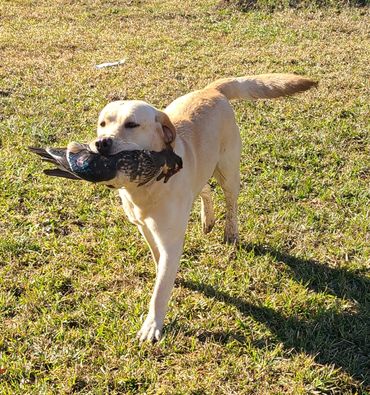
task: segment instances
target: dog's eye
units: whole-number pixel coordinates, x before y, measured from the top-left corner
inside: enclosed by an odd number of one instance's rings
[[[125,128],[131,129],[134,128],[141,126],[140,125],[134,122],[128,122],[124,124]]]
[[[102,121],[100,124],[101,127],[105,127],[106,123],[105,121]]]

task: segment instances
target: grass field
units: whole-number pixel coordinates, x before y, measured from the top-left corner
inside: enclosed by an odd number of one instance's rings
[[[290,9],[272,14],[261,11],[242,13],[233,8],[217,6],[218,1],[62,0],[2,0],[0,4],[0,144],[0,258],[0,394],[9,394],[293,394],[369,394],[370,377],[370,283],[369,218],[370,142],[368,130],[369,112],[369,10],[364,8],[302,10]],[[156,344],[138,344],[135,338],[147,308],[156,271],[147,248],[136,229],[125,220],[116,192],[101,187],[44,177],[39,161],[27,152],[27,145],[64,145],[71,140],[91,140],[99,111],[110,100],[121,98],[143,99],[162,109],[176,97],[220,77],[280,71],[300,73],[320,81],[319,89],[287,100],[234,103],[243,141],[240,222],[241,243],[237,248],[222,244],[224,204],[219,187],[212,181],[217,217],[215,230],[205,238],[200,231],[199,206],[196,202],[188,229],[181,267],[165,324],[164,340]],[[97,70],[95,64],[127,58],[124,66]]]

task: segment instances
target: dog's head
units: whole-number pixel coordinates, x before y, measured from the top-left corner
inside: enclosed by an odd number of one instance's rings
[[[105,106],[99,115],[97,131],[97,139],[90,143],[90,149],[104,155],[111,155],[126,150],[140,150],[142,149],[156,151],[160,151],[173,142],[176,136],[176,130],[174,126],[167,115],[163,112],[142,101],[118,101],[112,102]]]

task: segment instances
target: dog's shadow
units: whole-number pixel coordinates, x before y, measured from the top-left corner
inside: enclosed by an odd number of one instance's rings
[[[269,247],[258,245],[243,244],[239,247],[246,251],[254,251],[254,255],[269,255],[277,261],[289,266],[294,279],[316,292],[323,292],[342,299],[351,300],[355,307],[354,312],[343,312],[339,313],[332,310],[319,311],[313,316],[303,320],[292,316],[286,316],[271,308],[252,304],[238,297],[234,297],[210,285],[181,279],[178,284],[189,289],[201,292],[205,295],[228,304],[234,305],[243,315],[248,316],[266,325],[276,337],[287,349],[312,355],[317,363],[324,364],[332,364],[336,367],[342,369],[365,385],[370,384],[370,280],[363,275],[351,273],[343,269],[331,268],[317,261],[302,259]],[[230,333],[213,333],[209,331],[201,334],[201,339],[224,342],[229,338]],[[237,334],[239,341],[243,341],[243,335]]]

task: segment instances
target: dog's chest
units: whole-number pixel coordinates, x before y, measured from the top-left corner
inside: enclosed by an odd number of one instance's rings
[[[125,190],[121,189],[120,188],[119,193],[121,199],[121,203],[125,213],[129,221],[133,224],[137,226],[141,226],[144,225],[144,219],[143,210],[133,203],[129,198]]]

